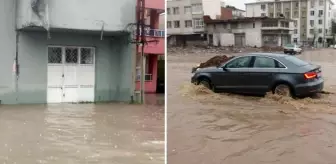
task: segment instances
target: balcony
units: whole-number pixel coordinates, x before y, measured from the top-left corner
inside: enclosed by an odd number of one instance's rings
[[[165,32],[164,30],[152,29],[147,29],[149,30],[145,30],[146,41],[148,41],[144,48],[144,53],[147,54],[161,54],[163,55],[165,51],[164,49],[165,47]],[[141,52],[141,45],[139,48],[139,52]]]

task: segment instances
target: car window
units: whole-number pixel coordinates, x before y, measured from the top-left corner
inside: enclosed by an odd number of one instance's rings
[[[284,47],[290,47],[291,48],[295,46],[291,44],[290,44],[288,44]]]
[[[248,68],[250,64],[250,62],[252,58],[251,56],[248,56],[244,57],[240,57],[236,59],[234,59],[227,64],[226,63],[226,68]]]
[[[256,59],[255,59],[253,67],[256,68],[276,68],[276,63],[277,63],[274,59],[265,57],[256,57]]]
[[[288,56],[284,58],[286,59],[294,64],[298,66],[302,66],[310,64],[309,63],[298,58],[293,56]]]

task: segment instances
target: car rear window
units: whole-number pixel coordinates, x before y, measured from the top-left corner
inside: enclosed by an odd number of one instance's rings
[[[284,58],[286,59],[294,64],[298,66],[302,66],[310,64],[309,63],[298,58],[293,56],[288,56]]]

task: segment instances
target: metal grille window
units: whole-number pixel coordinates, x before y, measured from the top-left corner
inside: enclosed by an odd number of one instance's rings
[[[65,62],[69,64],[74,64],[78,63],[78,49],[76,48],[65,48]]]
[[[173,9],[173,13],[174,15],[178,15],[179,13],[179,7],[174,7]]]
[[[60,47],[48,47],[48,63],[51,64],[61,64],[62,62],[62,48]]]
[[[174,21],[174,28],[180,28],[180,21]]]
[[[192,4],[192,13],[202,13],[203,12],[202,5],[201,3],[196,3],[198,4]]]
[[[191,13],[191,7],[189,6],[185,6],[184,9],[184,13],[187,14]]]
[[[204,28],[204,24],[203,19],[194,19],[194,28]]]
[[[93,64],[93,59],[94,61],[93,54],[93,49],[91,48],[82,48],[80,49],[81,53],[80,60],[80,64]]]

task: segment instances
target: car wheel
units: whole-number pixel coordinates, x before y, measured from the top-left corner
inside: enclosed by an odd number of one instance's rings
[[[199,81],[199,85],[200,84],[209,89],[211,89],[211,84],[209,80],[207,79],[202,79]]]
[[[278,85],[274,88],[273,93],[281,96],[290,97],[292,96],[291,90],[289,86],[285,84],[280,84]]]

